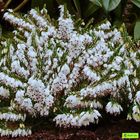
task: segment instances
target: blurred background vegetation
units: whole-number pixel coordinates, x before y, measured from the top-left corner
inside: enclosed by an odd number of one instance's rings
[[[58,6],[63,4],[64,5],[65,4],[72,15],[75,15],[76,18],[80,18],[84,20],[86,24],[87,23],[90,22],[93,24],[95,24],[102,21],[102,20],[107,19],[112,23],[112,25],[119,27],[123,24],[124,22],[128,32],[135,40],[139,40],[140,38],[140,0],[0,0],[0,5],[1,15],[0,13],[1,22],[3,33],[8,30],[11,30],[8,25],[4,21],[2,17],[4,12],[9,8],[19,12],[24,13],[28,12],[31,8],[39,7],[40,9],[44,7],[44,4],[46,7],[51,17],[56,19],[59,15],[59,10]]]

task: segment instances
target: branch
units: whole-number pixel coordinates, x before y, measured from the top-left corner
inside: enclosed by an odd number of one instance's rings
[[[15,12],[21,9],[29,0],[25,0],[21,3],[15,8],[14,9],[13,11]]]
[[[8,0],[6,4],[4,6],[4,10],[7,9],[9,5],[12,1],[13,0]]]

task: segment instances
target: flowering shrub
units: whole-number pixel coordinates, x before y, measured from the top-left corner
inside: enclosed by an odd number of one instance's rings
[[[46,122],[51,114],[55,117],[51,120],[61,127],[75,127],[86,126],[92,123],[97,123],[102,116],[100,110],[105,109],[107,113],[115,115],[120,114],[126,108],[130,110],[128,113],[128,119],[132,118],[140,122],[140,111],[139,105],[140,101],[139,80],[140,51],[135,49],[134,45],[130,38],[125,35],[125,32],[122,33],[115,28],[111,28],[111,24],[107,21],[104,22],[97,27],[93,27],[90,25],[85,25],[80,20],[76,21],[73,19],[64,6],[60,6],[60,16],[58,21],[51,20],[46,9],[41,10],[41,11],[33,9],[26,15],[22,17],[18,15],[11,10],[4,14],[4,18],[17,28],[13,31],[14,37],[10,39],[1,39],[0,66],[0,92],[1,100],[0,121],[1,119],[0,132],[1,136],[8,135],[12,135],[12,137],[31,135],[31,124],[27,124],[28,116],[41,120],[41,116],[46,118]]]

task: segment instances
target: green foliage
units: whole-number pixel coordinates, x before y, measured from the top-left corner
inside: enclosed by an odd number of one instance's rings
[[[99,8],[100,7],[94,4],[89,2],[86,8],[85,9],[85,13],[84,11],[83,16],[86,17],[84,18],[89,17],[95,13]],[[93,17],[94,19],[94,16]]]
[[[135,25],[134,32],[134,38],[135,40],[139,40],[140,38],[140,21],[137,21]]]
[[[118,6],[121,1],[122,0],[98,0],[100,1],[96,0],[89,0],[92,2],[96,5],[100,7],[102,7],[106,10],[105,11],[109,12],[107,11],[112,11],[113,10]]]
[[[140,0],[131,0],[132,2],[133,3],[138,7],[140,8]]]
[[[100,7],[102,7],[102,0],[90,0],[91,2]]]

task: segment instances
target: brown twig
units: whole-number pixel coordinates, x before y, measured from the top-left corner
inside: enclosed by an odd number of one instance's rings
[[[21,3],[15,8],[12,10],[15,12],[21,9],[29,0],[25,0]]]
[[[9,5],[12,1],[13,0],[8,0],[6,4],[4,6],[4,10],[7,9]]]

